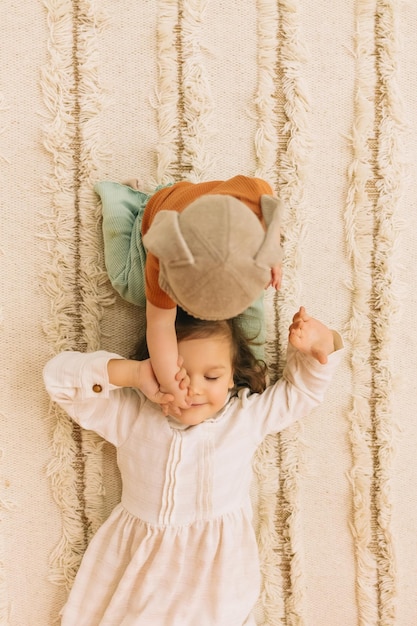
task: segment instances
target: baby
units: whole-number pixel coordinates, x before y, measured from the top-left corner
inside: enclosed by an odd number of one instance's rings
[[[100,182],[94,187],[102,200],[105,261],[111,282],[123,298],[138,305],[146,306],[147,340],[152,366],[162,391],[172,394],[178,410],[187,408],[187,391],[180,388],[176,379],[178,350],[175,328],[177,305],[196,318],[211,320],[227,319],[240,315],[239,319],[246,336],[258,343],[257,357],[261,357],[265,338],[263,307],[263,289],[269,285],[279,289],[281,281],[280,221],[282,209],[280,201],[273,197],[270,185],[259,178],[236,176],[226,181],[215,181],[197,184],[182,182],[159,189],[151,196],[134,188],[136,182],[126,185],[110,182]]]

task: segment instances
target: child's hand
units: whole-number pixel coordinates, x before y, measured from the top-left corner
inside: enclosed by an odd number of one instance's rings
[[[139,389],[143,392],[146,397],[153,402],[159,404],[165,404],[172,401],[174,398],[172,394],[161,391],[160,387],[152,368],[150,359],[140,361],[139,379],[135,385]]]
[[[180,355],[178,358],[178,365],[179,369],[174,379],[177,381],[180,394],[176,393],[166,394],[170,396],[170,399],[165,402],[161,403],[161,408],[165,416],[166,415],[181,416],[181,409],[185,409],[189,407],[192,395],[189,389],[190,379],[183,365],[183,359]]]
[[[140,362],[140,382],[137,386],[146,396],[149,399],[153,402],[161,405],[161,407],[167,406],[174,402],[175,398],[175,394],[161,389],[153,371],[150,359]],[[176,375],[177,387],[180,391],[182,396],[187,397],[189,382],[189,378],[186,371],[182,366],[183,359],[179,356],[178,363],[179,370]],[[186,404],[184,408],[188,407],[187,402]]]
[[[282,281],[282,266],[281,264],[271,268],[271,278],[270,282],[267,286],[271,286],[275,289],[280,289]]]
[[[327,363],[327,358],[334,350],[334,345],[333,334],[330,329],[319,321],[307,315],[304,307],[300,307],[299,311],[294,315],[292,324],[289,329],[289,342],[299,351],[314,358],[322,364]]]

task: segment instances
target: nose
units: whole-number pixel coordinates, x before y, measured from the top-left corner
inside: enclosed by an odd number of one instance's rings
[[[197,395],[200,393],[201,387],[201,381],[199,381],[198,377],[194,376],[190,376],[190,383],[189,387],[191,392],[193,395]]]

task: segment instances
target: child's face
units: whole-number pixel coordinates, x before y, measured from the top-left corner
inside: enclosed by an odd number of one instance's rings
[[[182,415],[175,418],[185,425],[195,425],[212,416],[224,406],[229,390],[234,387],[231,359],[231,351],[230,342],[222,336],[208,338],[181,340],[178,345],[179,353],[184,358],[184,366],[190,378],[190,389],[192,393],[192,403],[189,409],[182,410]]]

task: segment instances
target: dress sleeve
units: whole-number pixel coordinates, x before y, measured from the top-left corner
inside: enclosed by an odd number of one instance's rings
[[[90,353],[72,352],[61,352],[49,361],[44,368],[43,376],[46,389],[52,400],[64,409],[72,419],[85,429],[95,431],[102,437],[114,445],[119,446],[128,438],[132,427],[145,401],[143,394],[138,390],[131,388],[114,386],[109,382],[107,368],[108,360],[124,358],[116,354],[103,351]]]
[[[283,430],[296,421],[306,416],[323,401],[327,389],[340,362],[343,352],[343,341],[339,334],[334,331],[335,351],[329,355],[327,364],[323,365],[311,357],[304,355],[289,344],[287,351],[287,360],[282,377],[273,385],[267,388],[264,393],[248,395],[246,391],[241,398],[244,411],[249,417],[249,426],[251,433],[255,438],[258,445],[266,435]]]

